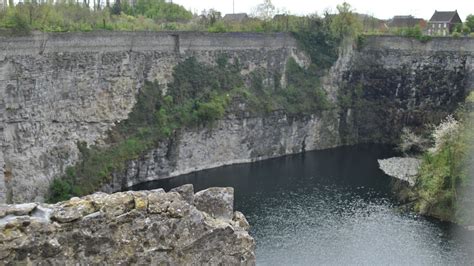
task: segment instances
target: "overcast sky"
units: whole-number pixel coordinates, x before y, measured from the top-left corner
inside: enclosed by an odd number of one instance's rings
[[[393,0],[389,1],[373,0],[350,0],[349,2],[357,12],[362,13],[370,14],[382,19],[387,19],[396,15],[412,15],[426,19],[429,19],[435,10],[444,11],[458,10],[463,21],[468,14],[474,14],[474,0]],[[278,8],[282,8],[289,11],[290,13],[299,15],[304,14],[316,13],[321,14],[327,9],[335,10],[336,5],[342,3],[344,0],[272,0],[272,3]],[[233,0],[173,0],[173,2],[181,5],[194,12],[199,13],[204,9],[208,9],[212,8],[216,9],[224,14],[228,13],[232,13],[232,6]],[[243,12],[250,13],[253,8],[264,0],[235,0],[235,13]]]

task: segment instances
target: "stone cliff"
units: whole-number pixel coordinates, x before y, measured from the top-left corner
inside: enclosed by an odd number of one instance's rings
[[[338,85],[340,101],[340,124],[339,129],[343,143],[377,142],[386,143],[393,143],[398,140],[402,128],[406,127],[419,131],[427,124],[437,124],[442,119],[454,111],[466,96],[468,91],[474,89],[474,38],[435,38],[427,43],[423,43],[415,39],[391,36],[374,36],[362,41],[348,57],[346,64],[341,67],[340,80]]]
[[[40,34],[24,37],[0,37],[0,147],[0,202],[16,202],[42,200],[52,179],[64,172],[66,167],[77,161],[79,154],[76,142],[83,141],[89,144],[101,143],[107,132],[116,123],[126,118],[136,102],[136,95],[145,82],[156,80],[165,85],[170,81],[173,67],[185,58],[193,56],[204,62],[214,63],[218,55],[224,54],[239,59],[245,75],[257,68],[267,70],[267,76],[277,71],[283,74],[287,58],[292,57],[303,65],[307,60],[303,53],[297,50],[295,40],[286,34],[250,34],[156,33],[95,32],[80,34]]]
[[[52,34],[0,39],[0,139],[1,143],[0,158],[0,201],[19,202],[38,199],[45,195],[50,181],[79,159],[76,141],[84,141],[89,144],[102,143],[107,131],[120,121],[125,119],[137,101],[135,97],[145,81],[158,81],[164,85],[171,81],[173,67],[186,58],[193,56],[203,63],[214,64],[217,57],[223,53],[239,60],[244,77],[256,69],[264,69],[266,85],[279,82],[284,88],[286,63],[290,57],[303,66],[308,64],[307,56],[298,48],[296,40],[286,34],[255,34],[239,33],[217,34],[193,33],[88,33],[84,34]],[[201,127],[182,131],[136,160],[130,161],[125,171],[114,174],[110,183],[104,185],[103,191],[113,192],[138,183],[228,164],[255,161],[287,154],[357,143],[372,142],[395,143],[403,127],[421,128],[425,123],[436,122],[454,109],[474,84],[474,39],[435,38],[427,43],[400,37],[368,37],[365,41],[343,50],[339,59],[322,80],[322,87],[328,94],[333,107],[310,114],[289,115],[284,112],[256,115],[229,114],[211,127]],[[275,73],[283,74],[279,80],[275,80]]]
[[[247,232],[249,226],[244,216],[238,212],[233,212],[233,188],[211,188],[194,194],[192,185],[185,185],[167,193],[162,190],[129,192],[112,194],[98,193],[81,198],[76,198],[53,205],[31,203],[16,205],[0,205],[0,263],[8,265],[21,263],[32,264],[70,265],[75,264],[107,264],[118,265],[122,264],[159,265],[163,264],[172,265],[255,265],[255,243]]]

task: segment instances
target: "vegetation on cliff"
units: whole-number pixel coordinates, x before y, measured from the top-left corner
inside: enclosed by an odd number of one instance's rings
[[[473,146],[474,134],[472,105],[474,102],[474,93],[467,98],[467,105],[463,107],[457,112],[456,116],[450,116],[444,120],[441,124],[436,127],[433,134],[434,146],[424,153],[420,170],[414,191],[416,199],[415,208],[420,213],[436,217],[443,220],[452,221],[463,224],[474,222],[474,212],[464,204],[472,204],[474,188],[472,166],[474,162]]]

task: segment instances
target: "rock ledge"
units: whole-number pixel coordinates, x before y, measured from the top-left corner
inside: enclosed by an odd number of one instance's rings
[[[253,238],[247,232],[249,225],[242,213],[236,211],[232,216],[226,215],[207,214],[204,210],[214,210],[213,206],[206,206],[206,197],[211,197],[207,202],[214,203],[219,202],[224,210],[233,210],[233,188],[212,188],[199,193],[199,206],[192,204],[194,195],[192,186],[187,185],[179,189],[166,193],[161,189],[150,191],[123,192],[112,194],[99,193],[51,205],[45,204],[0,205],[0,264],[15,264],[19,263],[64,265],[83,264],[138,264],[199,265],[204,264],[219,265],[255,265],[255,244]]]
[[[410,186],[414,186],[416,182],[416,177],[418,173],[421,162],[421,160],[414,158],[395,157],[391,158],[382,160],[378,160],[379,165],[380,169],[388,175],[401,180],[408,182]]]

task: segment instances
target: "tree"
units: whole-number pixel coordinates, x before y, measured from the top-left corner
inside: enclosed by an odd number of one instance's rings
[[[122,11],[122,8],[120,0],[116,0],[113,6],[112,5],[111,13],[115,15],[120,15]]]
[[[471,14],[467,16],[465,24],[470,30],[472,32],[474,32],[474,15],[472,14]]]
[[[253,12],[255,17],[257,17],[265,21],[268,21],[272,19],[276,14],[278,12],[276,8],[272,3],[271,0],[263,0],[265,1],[257,6],[256,7]]]
[[[354,14],[351,5],[346,2],[342,4],[337,6],[338,14],[334,16],[331,22],[331,30],[335,37],[342,39],[346,37],[350,37],[351,38],[356,36],[358,32],[362,29],[362,25],[358,18],[356,14]]]
[[[216,22],[222,18],[221,14],[222,13],[214,9],[210,9],[208,10],[203,10],[201,15],[206,21],[206,23],[205,24],[209,26],[213,26]]]

